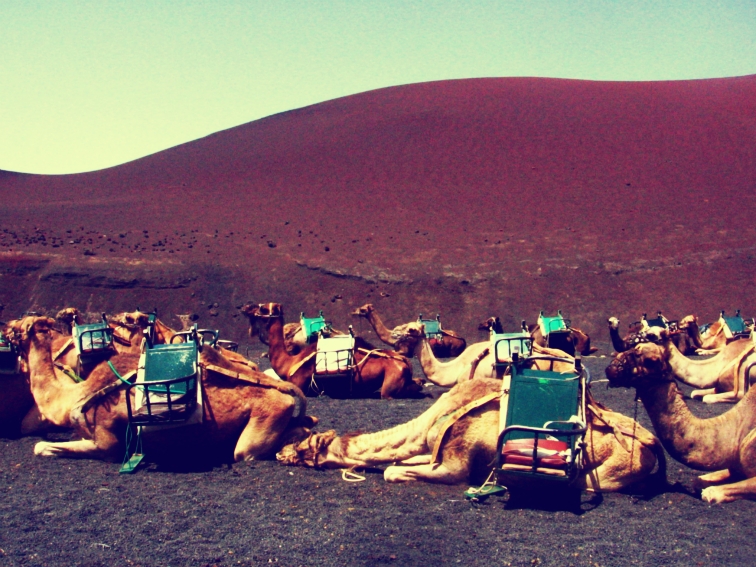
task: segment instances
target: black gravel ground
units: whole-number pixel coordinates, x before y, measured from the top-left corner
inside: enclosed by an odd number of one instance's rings
[[[665,493],[653,495],[608,494],[603,496],[583,494],[579,510],[510,502],[507,497],[493,497],[482,503],[467,502],[462,493],[466,487],[423,484],[393,485],[385,483],[379,471],[368,472],[366,482],[344,483],[339,472],[284,467],[271,460],[185,472],[170,472],[151,465],[134,475],[118,475],[118,465],[94,461],[72,461],[33,457],[34,437],[16,440],[0,439],[0,566],[11,565],[200,565],[519,565],[599,566],[646,565],[753,565],[752,543],[756,538],[755,503],[742,501],[715,507],[702,502],[692,487],[695,472],[669,459],[669,480],[677,485]],[[321,418],[319,429],[375,431],[409,420],[431,404],[434,400],[333,400],[311,399],[310,413]],[[633,416],[633,392],[605,389],[603,384],[593,386],[597,398],[616,410]],[[697,415],[706,417],[720,413],[732,406],[704,406],[697,402],[690,404]],[[609,359],[595,358],[587,362],[595,378],[601,378]],[[638,406],[640,422],[651,428],[644,410]],[[433,387],[435,398],[443,390]]]

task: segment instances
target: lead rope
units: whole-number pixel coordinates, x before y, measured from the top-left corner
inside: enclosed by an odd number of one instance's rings
[[[366,480],[366,477],[356,472],[357,467],[353,467],[348,469],[342,469],[342,480],[349,482],[361,482]]]
[[[630,474],[632,474],[633,464],[634,448],[636,437],[636,429],[638,424],[637,420],[639,400],[639,396],[636,390],[634,407],[633,426],[633,437],[631,442],[631,446],[630,457],[631,455],[630,464]]]

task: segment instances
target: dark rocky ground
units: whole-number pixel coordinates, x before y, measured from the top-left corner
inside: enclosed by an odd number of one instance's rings
[[[304,565],[568,565],[583,566],[662,565],[751,565],[755,531],[752,501],[714,506],[702,502],[692,487],[695,472],[669,459],[670,490],[660,494],[583,494],[579,510],[530,502],[511,502],[504,496],[476,504],[466,501],[462,493],[466,487],[423,484],[393,485],[385,483],[379,471],[368,471],[365,482],[345,483],[338,472],[282,467],[272,460],[209,467],[205,470],[174,472],[150,465],[134,475],[118,475],[118,465],[94,461],[69,461],[33,457],[34,437],[0,442],[0,565]],[[434,400],[337,400],[312,398],[309,412],[321,418],[320,429],[373,431],[409,420],[430,405]],[[617,411],[634,415],[633,392],[607,389],[599,382],[592,388],[599,399]],[[697,416],[712,416],[728,409],[726,405],[712,407],[690,403]],[[596,378],[602,378],[608,358],[591,358],[587,363]],[[637,412],[642,425],[651,426],[641,406]],[[433,386],[434,398],[443,390]]]

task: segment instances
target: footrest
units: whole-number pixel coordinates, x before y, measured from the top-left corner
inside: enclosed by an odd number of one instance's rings
[[[123,464],[119,471],[119,474],[133,474],[143,459],[145,455],[140,453],[135,453]]]

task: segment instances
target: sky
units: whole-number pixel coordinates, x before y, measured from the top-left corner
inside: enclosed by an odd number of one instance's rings
[[[480,77],[527,76],[619,81],[696,79],[756,74],[756,1],[518,0],[359,1],[323,0],[214,0],[210,1],[124,0],[0,0],[0,169],[45,174],[73,173],[110,167],[265,116],[372,89],[428,81]]]

